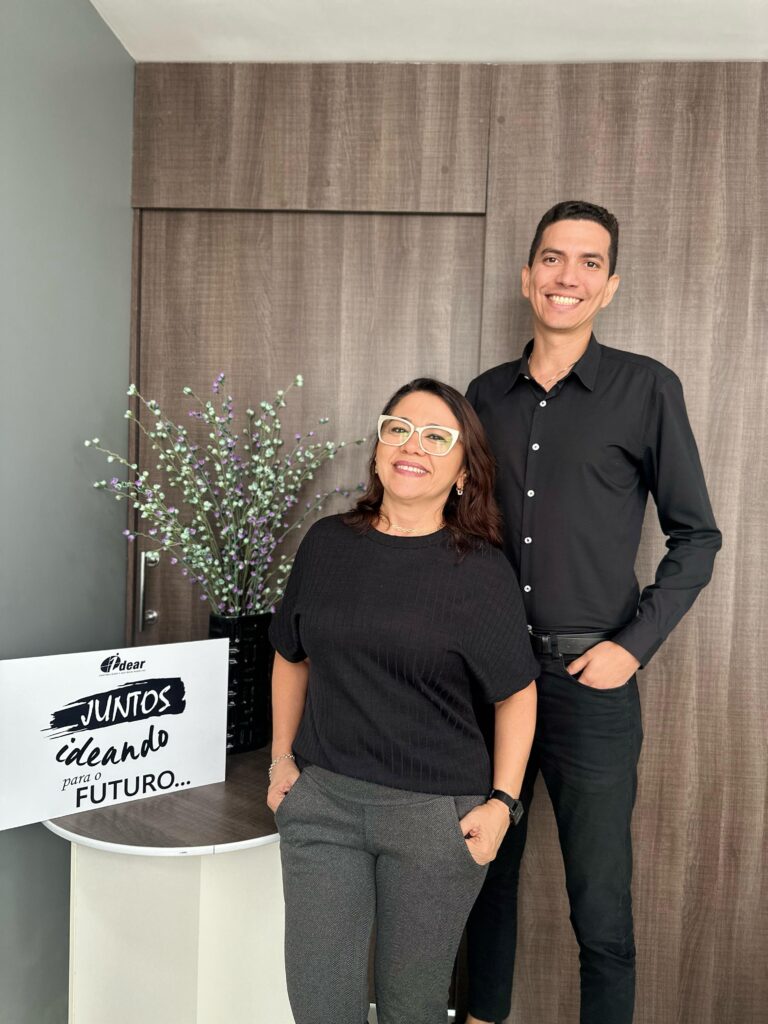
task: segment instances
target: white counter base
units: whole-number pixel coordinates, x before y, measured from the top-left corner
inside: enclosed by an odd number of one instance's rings
[[[286,992],[283,955],[284,911],[278,841],[272,841],[240,851],[193,857],[131,856],[71,843],[70,1024],[294,1024]]]

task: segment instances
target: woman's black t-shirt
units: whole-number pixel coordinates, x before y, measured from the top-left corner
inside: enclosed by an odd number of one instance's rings
[[[404,790],[454,795],[486,793],[491,781],[490,762],[472,701],[497,702],[526,686],[541,671],[530,646],[518,583],[513,570],[500,550],[486,544],[460,558],[448,544],[447,530],[420,537],[396,537],[371,529],[361,534],[333,515],[315,523],[301,542],[283,599],[270,626],[270,642],[291,663],[309,658],[309,679],[305,710],[292,748],[300,765],[311,764],[348,776]]]

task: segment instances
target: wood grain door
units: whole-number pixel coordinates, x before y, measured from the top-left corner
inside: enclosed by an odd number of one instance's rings
[[[142,215],[139,389],[177,422],[188,421],[184,385],[209,396],[212,381],[222,371],[240,412],[288,384],[298,372],[305,376],[305,388],[292,392],[286,418],[289,430],[326,429],[328,438],[350,440],[371,434],[380,408],[396,388],[416,375],[430,374],[463,387],[475,373],[479,351],[484,226],[482,217],[295,213],[145,211]],[[208,608],[186,578],[164,557],[159,566],[147,570],[146,606],[158,612],[157,622],[134,634],[134,643],[172,642],[206,636]],[[350,450],[330,464],[316,486],[358,484],[370,449],[368,445]],[[140,447],[140,465],[154,464],[145,440]],[[317,427],[320,416],[331,417],[327,428]],[[342,511],[344,499],[325,511]]]

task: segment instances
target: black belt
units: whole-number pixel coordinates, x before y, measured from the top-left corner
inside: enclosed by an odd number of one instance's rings
[[[568,655],[580,655],[601,641],[610,639],[616,634],[617,630],[575,634],[551,634],[538,632],[531,630],[530,635],[532,646],[535,654],[551,656]]]

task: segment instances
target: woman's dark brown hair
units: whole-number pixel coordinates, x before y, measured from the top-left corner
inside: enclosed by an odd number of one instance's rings
[[[382,414],[390,414],[405,395],[415,392],[427,392],[440,398],[448,405],[458,422],[464,451],[463,467],[466,471],[463,496],[459,496],[453,487],[443,508],[443,517],[453,547],[461,555],[483,540],[498,547],[502,543],[500,513],[494,497],[495,464],[480,420],[469,402],[453,387],[431,378],[416,378],[398,389],[385,405]],[[384,489],[375,471],[376,441],[369,462],[369,476],[366,490],[356,503],[354,508],[345,514],[344,521],[349,525],[362,531],[374,526],[380,518]]]

